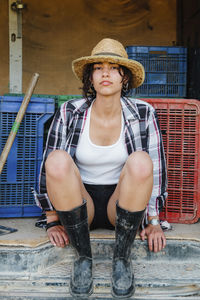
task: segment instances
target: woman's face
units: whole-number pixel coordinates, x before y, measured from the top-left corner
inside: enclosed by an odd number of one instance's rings
[[[120,96],[121,95],[122,83],[122,75],[120,75],[121,72],[122,74],[122,70],[121,69],[119,74],[119,70],[119,66],[120,65],[111,63],[105,62],[101,63],[98,63],[94,64],[93,68],[92,81],[94,88],[95,89],[97,94],[100,94],[104,96],[116,95],[116,94]]]

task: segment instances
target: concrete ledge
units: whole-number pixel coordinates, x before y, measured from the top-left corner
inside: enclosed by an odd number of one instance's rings
[[[0,274],[4,274],[4,276],[10,274],[24,273],[24,275],[30,273],[41,272],[54,265],[61,263],[71,263],[75,254],[75,253],[71,246],[63,248],[54,247],[49,243],[46,244],[36,248],[22,247],[16,247],[0,246]],[[177,263],[180,262],[191,263],[189,262],[200,263],[200,242],[169,240],[165,249],[157,253],[149,252],[146,241],[136,240],[132,249],[132,258],[134,262],[142,262],[146,263],[152,261],[167,263],[173,261]],[[104,239],[92,239],[92,251],[94,260],[103,260],[101,261],[110,260],[111,262],[113,252],[114,240],[112,239]],[[200,276],[200,269],[199,274]]]
[[[15,219],[0,219],[0,223],[1,225],[18,229],[18,231],[14,233],[9,234],[0,236],[0,246],[6,246],[27,247],[33,248],[38,247],[47,243],[49,243],[49,241],[45,230],[40,228],[35,227],[35,222],[37,218],[17,218]],[[193,224],[172,224],[173,230],[169,231],[165,233],[168,240],[183,240],[200,242],[200,222]],[[98,230],[91,231],[91,239],[114,239],[114,231],[98,229]],[[139,239],[138,235],[136,239]]]
[[[71,247],[60,248],[54,247],[49,243],[45,230],[35,227],[35,218],[27,219],[0,219],[0,225],[17,228],[18,232],[11,234],[0,236],[0,300],[45,300],[49,299],[54,300],[73,300],[69,293],[69,280],[71,272],[72,264],[75,253]],[[166,232],[167,240],[167,247],[158,253],[152,253],[148,251],[147,241],[142,242],[138,236],[132,249],[132,254],[133,266],[136,282],[136,291],[135,296],[130,299],[139,300],[154,300],[158,299],[167,300],[177,299],[200,300],[200,223],[190,225],[184,224],[173,224],[174,230]],[[102,230],[96,230],[91,232],[91,236],[94,267],[94,294],[89,298],[92,300],[112,299],[110,291],[110,278],[114,240],[114,231]]]
[[[189,261],[178,262],[174,259],[173,261],[162,261],[152,260],[134,261],[133,266],[136,283],[136,294],[130,299],[146,299],[144,300],[154,299],[164,300],[171,299],[200,299],[200,279],[199,275],[200,265],[199,260],[193,263]],[[29,274],[20,273],[0,274],[0,300],[8,299],[12,300],[17,299],[21,300],[28,299],[37,300],[52,299],[73,300],[69,293],[69,280],[72,266],[71,262],[62,261],[61,263],[37,272],[33,272]],[[94,294],[90,298],[91,300],[104,299],[112,299],[111,294],[111,279],[110,277],[112,260],[104,258],[104,260],[94,259],[94,264],[93,268],[94,274]]]
[[[38,218],[12,218],[8,219],[4,218],[5,219],[0,219],[0,223],[2,226],[14,228],[18,230],[18,231],[13,233],[0,236],[0,246],[4,245],[5,246],[27,247],[34,248],[49,242],[47,235],[45,230],[35,227],[35,223],[37,219]]]

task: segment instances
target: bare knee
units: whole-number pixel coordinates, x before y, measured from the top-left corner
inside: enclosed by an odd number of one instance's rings
[[[146,180],[152,176],[153,174],[153,165],[152,161],[150,157],[147,152],[142,151],[138,151],[133,153],[128,157],[127,164],[127,170],[132,178],[136,179],[141,182]]]
[[[59,179],[63,179],[61,178],[66,177],[67,174],[70,174],[70,172],[72,165],[73,161],[71,157],[66,151],[62,150],[55,150],[49,154],[45,163],[45,168],[47,176],[49,176],[58,180]]]

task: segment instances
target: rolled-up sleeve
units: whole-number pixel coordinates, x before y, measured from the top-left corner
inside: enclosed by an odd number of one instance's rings
[[[161,132],[156,112],[152,106],[149,114],[147,131],[148,133],[148,146],[147,144],[148,151],[153,163],[153,188],[151,197],[148,206],[148,215],[151,216],[159,215],[159,213],[164,205],[167,195],[167,172],[165,156],[164,149]]]

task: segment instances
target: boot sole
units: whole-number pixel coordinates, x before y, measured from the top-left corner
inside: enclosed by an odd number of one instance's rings
[[[135,291],[135,286],[132,291],[128,294],[124,295],[119,295],[115,294],[114,290],[112,288],[111,292],[112,296],[116,299],[126,299],[134,295]]]
[[[93,292],[93,282],[91,286],[91,287],[88,293],[81,294],[77,294],[73,292],[72,291],[71,286],[70,284],[69,291],[71,295],[72,296],[77,299],[81,299],[85,300],[83,299],[88,299],[88,298]]]

